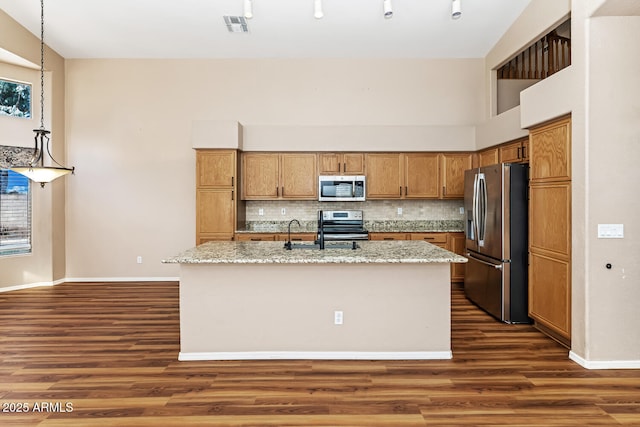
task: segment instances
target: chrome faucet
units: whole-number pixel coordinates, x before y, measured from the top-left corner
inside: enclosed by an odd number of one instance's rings
[[[296,219],[293,219],[289,222],[288,227],[288,239],[286,243],[284,245],[285,249],[290,250],[292,250],[291,233],[291,224],[295,222],[298,226],[299,227],[301,226],[300,222]]]

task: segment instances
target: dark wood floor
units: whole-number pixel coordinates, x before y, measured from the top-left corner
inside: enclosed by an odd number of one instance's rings
[[[0,293],[0,394],[2,426],[386,426],[591,426],[640,425],[640,370],[588,371],[568,360],[568,350],[526,325],[503,325],[468,303],[459,288],[453,290],[452,332],[454,360],[445,361],[271,361],[178,362],[179,338],[178,288],[176,283],[125,283],[65,284],[54,287]]]

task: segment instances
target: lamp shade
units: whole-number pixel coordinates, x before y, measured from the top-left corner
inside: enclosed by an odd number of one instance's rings
[[[19,166],[10,168],[15,172],[23,175],[35,182],[42,183],[48,183],[62,176],[73,173],[73,169],[60,167]]]

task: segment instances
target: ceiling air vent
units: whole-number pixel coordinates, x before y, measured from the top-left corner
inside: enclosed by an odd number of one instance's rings
[[[235,33],[248,32],[247,23],[245,17],[241,16],[224,16],[224,20],[229,32]]]

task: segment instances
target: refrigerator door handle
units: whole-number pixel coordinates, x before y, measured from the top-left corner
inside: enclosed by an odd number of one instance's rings
[[[495,269],[502,270],[503,266],[500,264],[494,264],[480,259],[475,257],[470,253],[466,253],[466,256],[476,261],[488,266],[494,267]]]
[[[474,176],[473,188],[472,209],[472,240],[477,242],[478,236],[477,219],[478,211],[477,213],[478,205],[478,176],[477,172]]]
[[[476,222],[478,245],[483,248],[484,244],[486,227],[487,194],[486,193],[486,182],[484,173],[478,173],[477,192],[477,200],[476,204],[477,208],[477,217]]]

